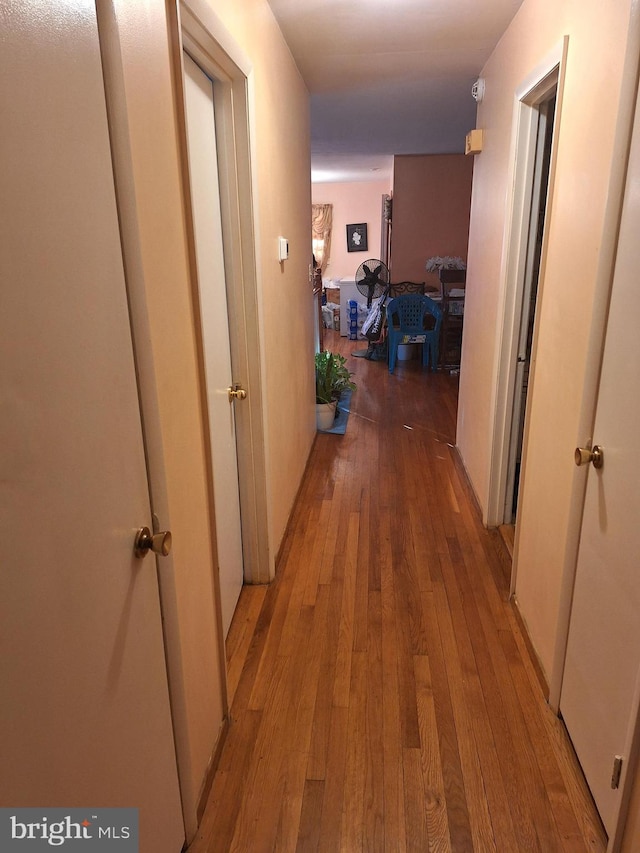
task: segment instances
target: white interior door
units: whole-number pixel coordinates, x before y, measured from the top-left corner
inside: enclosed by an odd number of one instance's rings
[[[640,395],[637,390],[640,374],[640,337],[636,329],[640,311],[640,289],[637,282],[640,263],[640,131],[637,108],[629,172],[627,182],[593,439],[604,451],[604,466],[599,470],[589,467],[586,497],[560,707],[608,834],[614,829],[622,789],[610,787],[615,756],[628,762],[631,733],[637,712],[634,703],[640,669],[640,573],[637,567],[640,553],[640,491],[638,481],[640,466]]]
[[[18,4],[3,21],[0,158],[2,164],[0,358],[0,539],[2,546],[0,589],[0,805],[16,807],[138,807],[143,853],[179,853],[184,839],[169,700],[155,559],[136,560],[133,550],[135,530],[151,523],[144,450],[115,198],[95,8],[88,4],[40,4],[35,16],[29,4]]]
[[[228,390],[233,384],[226,291],[213,92],[213,82],[185,52],[185,88],[190,176],[206,379],[208,397],[221,603],[224,631],[227,635],[243,582],[243,560],[234,403],[229,400]]]

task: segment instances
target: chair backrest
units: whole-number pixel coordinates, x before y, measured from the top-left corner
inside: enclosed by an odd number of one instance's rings
[[[401,295],[389,301],[386,307],[388,321],[389,325],[395,325],[396,318],[402,332],[408,334],[419,334],[438,326],[442,318],[442,311],[435,301],[424,295],[416,293]]]
[[[425,294],[425,282],[401,281],[403,282],[393,283],[390,286],[389,294],[391,298],[410,293],[414,293]]]

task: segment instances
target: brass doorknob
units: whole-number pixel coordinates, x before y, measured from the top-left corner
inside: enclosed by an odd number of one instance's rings
[[[228,393],[229,403],[233,402],[235,399],[242,400],[246,399],[247,395],[246,390],[242,388],[240,384],[236,383],[227,389]]]
[[[574,456],[575,463],[578,467],[589,463],[593,464],[594,468],[598,469],[603,466],[603,449],[598,445],[594,445],[593,448],[585,448],[579,447],[575,449]]]
[[[137,558],[144,558],[150,550],[157,554],[163,556],[168,556],[171,550],[172,542],[172,535],[170,531],[164,531],[156,533],[152,535],[148,527],[138,529],[134,544],[134,553]]]

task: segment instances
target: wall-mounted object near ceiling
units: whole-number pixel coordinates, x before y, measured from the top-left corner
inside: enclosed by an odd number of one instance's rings
[[[472,86],[471,93],[474,99],[479,103],[483,100],[485,89],[485,82],[484,78],[478,78]]]
[[[466,135],[465,146],[465,155],[472,155],[480,153],[482,151],[483,143],[483,129],[473,129]]]

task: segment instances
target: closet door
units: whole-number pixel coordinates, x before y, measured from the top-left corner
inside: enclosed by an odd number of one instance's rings
[[[630,763],[633,731],[636,724],[640,689],[640,577],[637,560],[640,553],[640,490],[638,486],[640,411],[640,397],[637,392],[640,357],[640,338],[636,330],[640,309],[640,291],[638,287],[640,210],[640,111],[638,105],[622,216],[593,437],[594,443],[603,447],[603,467],[588,465],[586,495],[560,708],[608,834],[614,834],[624,784]]]
[[[228,632],[243,582],[243,555],[236,436],[235,405],[243,405],[241,396],[230,396],[229,391],[234,385],[231,357],[220,198],[213,89],[213,82],[185,52],[184,57],[188,150],[200,304],[201,330],[204,351],[213,471],[215,510],[222,618],[225,638]]]
[[[41,3],[35,16],[31,4],[16,4],[3,19],[0,108],[3,120],[0,148],[3,176],[0,338],[0,539],[2,546],[0,581],[0,805],[15,807],[138,807],[142,853],[179,853],[184,840],[169,701],[156,566],[153,555],[138,560],[133,553],[136,529],[151,525],[147,475],[115,196],[95,6],[90,3]]]

